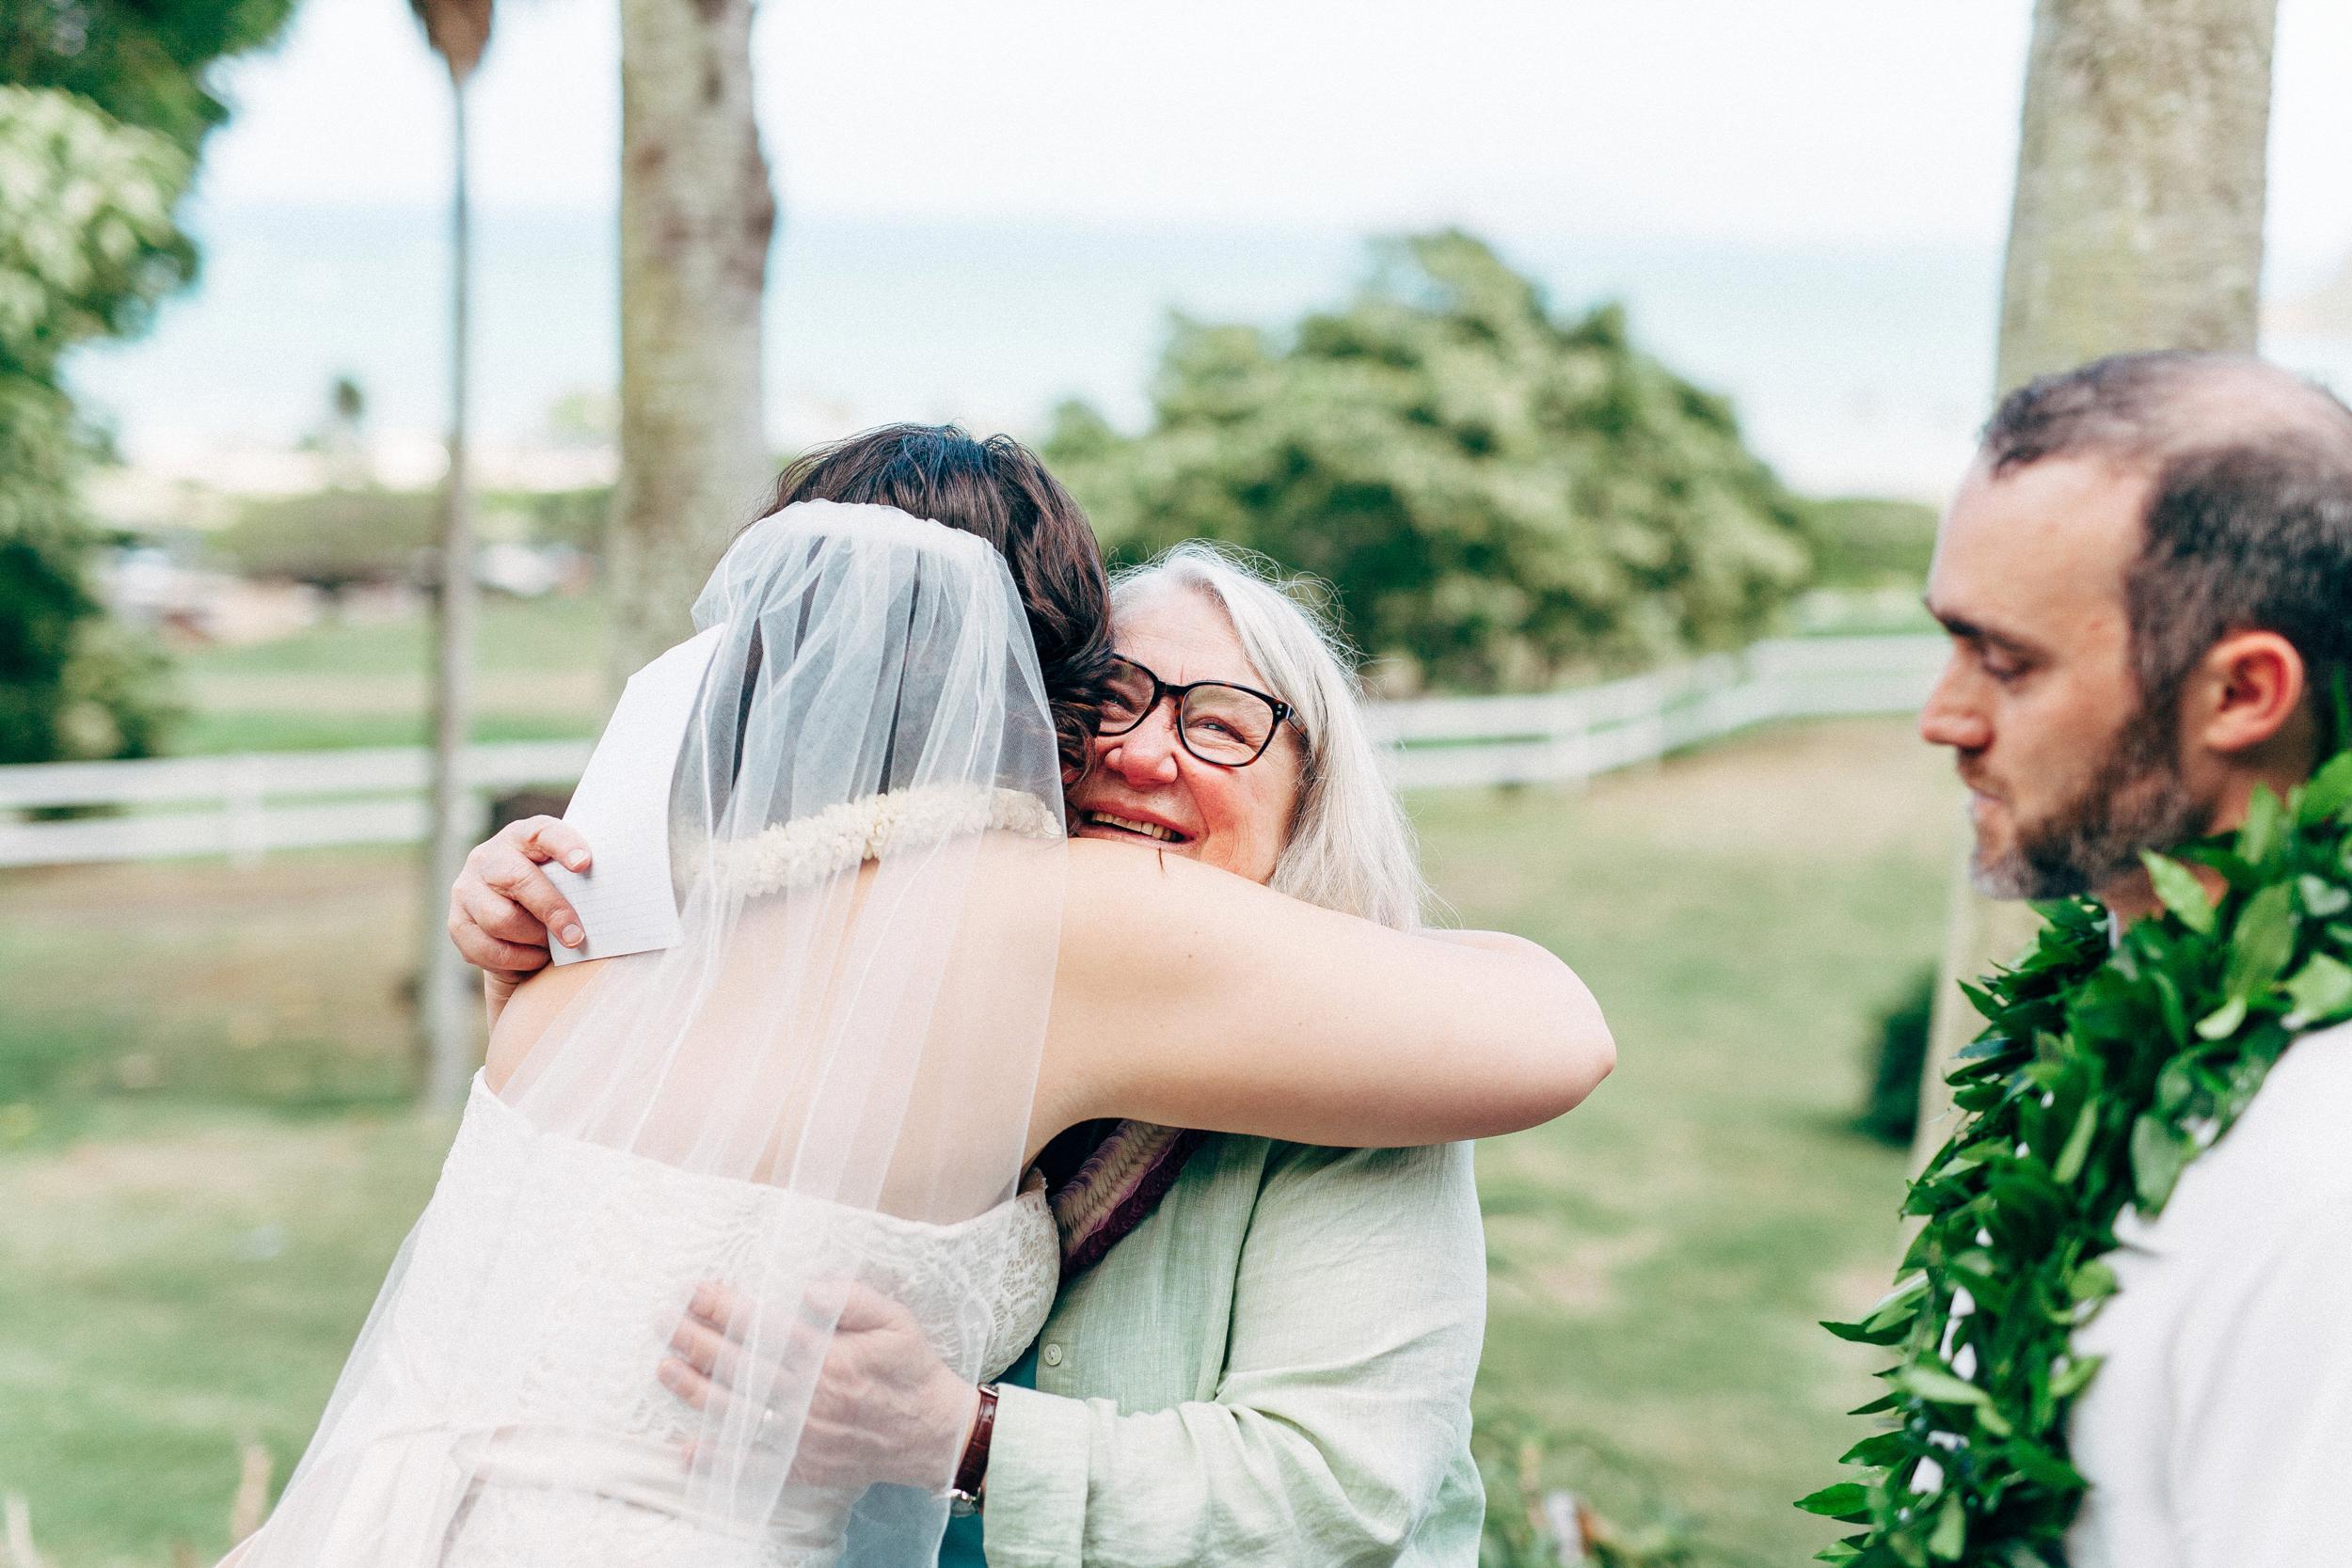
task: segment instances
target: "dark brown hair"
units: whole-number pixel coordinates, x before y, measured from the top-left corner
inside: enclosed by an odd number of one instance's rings
[[[957,426],[888,425],[803,452],[784,469],[764,515],[796,502],[815,500],[884,505],[983,538],[1005,557],[1025,606],[1066,771],[1083,768],[1111,670],[1108,584],[1098,542],[1083,511],[1035,454],[1006,435],[977,440]]]
[[[2190,670],[2217,641],[2236,631],[2261,629],[2283,635],[2303,657],[2323,731],[2333,718],[2329,690],[2352,667],[2352,412],[2328,392],[2247,356],[2164,350],[2110,356],[2033,382],[2006,397],[1983,434],[1981,453],[1994,478],[2052,457],[2094,456],[2144,468],[2153,478],[2138,550],[2126,574],[2125,594],[2134,662],[2144,705],[2169,714]]]

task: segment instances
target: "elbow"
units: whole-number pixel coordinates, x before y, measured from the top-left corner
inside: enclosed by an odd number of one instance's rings
[[[1490,1137],[1523,1131],[1561,1117],[1580,1105],[1615,1068],[1616,1044],[1597,1001],[1580,977],[1552,953],[1524,939],[1505,938],[1497,950],[1500,968],[1490,973],[1488,997],[1501,1006],[1480,1009],[1474,1037],[1465,1042],[1468,1054],[1484,1068],[1470,1123],[1454,1136]]]
[[[1526,1097],[1516,1109],[1514,1131],[1545,1123],[1573,1110],[1594,1092],[1616,1065],[1616,1044],[1599,1004],[1580,977],[1556,957],[1530,943],[1531,952],[1546,968],[1538,1015],[1523,1032],[1518,1081]]]
[[[1596,1006],[1592,1010],[1589,1032],[1582,1036],[1571,1056],[1569,1097],[1562,1111],[1572,1109],[1593,1092],[1613,1070],[1616,1063],[1616,1047],[1613,1035]]]
[[[1587,988],[1571,974],[1566,976],[1571,994],[1562,1009],[1563,1023],[1553,1040],[1549,1076],[1551,1107],[1546,1119],[1567,1113],[1584,1101],[1613,1070],[1616,1062],[1616,1045],[1602,1011]]]

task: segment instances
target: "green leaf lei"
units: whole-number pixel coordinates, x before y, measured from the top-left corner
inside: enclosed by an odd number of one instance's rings
[[[2067,1415],[2100,1364],[2072,1352],[2072,1336],[2118,1289],[2106,1257],[2126,1205],[2153,1219],[2189,1162],[2229,1130],[2296,1036],[2352,1017],[2352,751],[2334,758],[2285,801],[2261,789],[2238,832],[2146,861],[2165,913],[2137,923],[2113,943],[2105,910],[2088,899],[2048,904],[2037,946],[2014,967],[1965,990],[1989,1022],[1948,1079],[1966,1119],[1911,1187],[1904,1211],[1925,1222],[1899,1269],[1899,1288],[1861,1323],[1825,1324],[1842,1338],[1899,1349],[1887,1394],[1853,1414],[1885,1414],[1895,1425],[1857,1443],[1843,1458],[1865,1476],[1807,1496],[1797,1506],[1862,1527],[1820,1558],[1854,1568],[1926,1568],[1935,1563],[2063,1568],[2063,1540],[2087,1486],[2068,1457]],[[2217,870],[2227,885],[2217,905],[2181,859]]]

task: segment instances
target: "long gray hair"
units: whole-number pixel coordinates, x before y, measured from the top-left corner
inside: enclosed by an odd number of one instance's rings
[[[1362,711],[1363,694],[1345,646],[1318,602],[1328,592],[1311,578],[1283,576],[1267,559],[1203,541],[1187,541],[1137,567],[1114,574],[1112,588],[1113,619],[1166,592],[1187,591],[1206,596],[1224,612],[1256,673],[1293,707],[1306,742],[1300,798],[1268,886],[1301,900],[1404,930],[1419,926],[1427,891],[1419,870],[1414,835],[1400,800],[1387,782]]]

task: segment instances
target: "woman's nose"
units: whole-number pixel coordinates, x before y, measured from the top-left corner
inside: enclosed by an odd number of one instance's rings
[[[1179,744],[1171,705],[1163,703],[1132,730],[1104,742],[1104,763],[1132,783],[1168,784],[1177,778]]]

